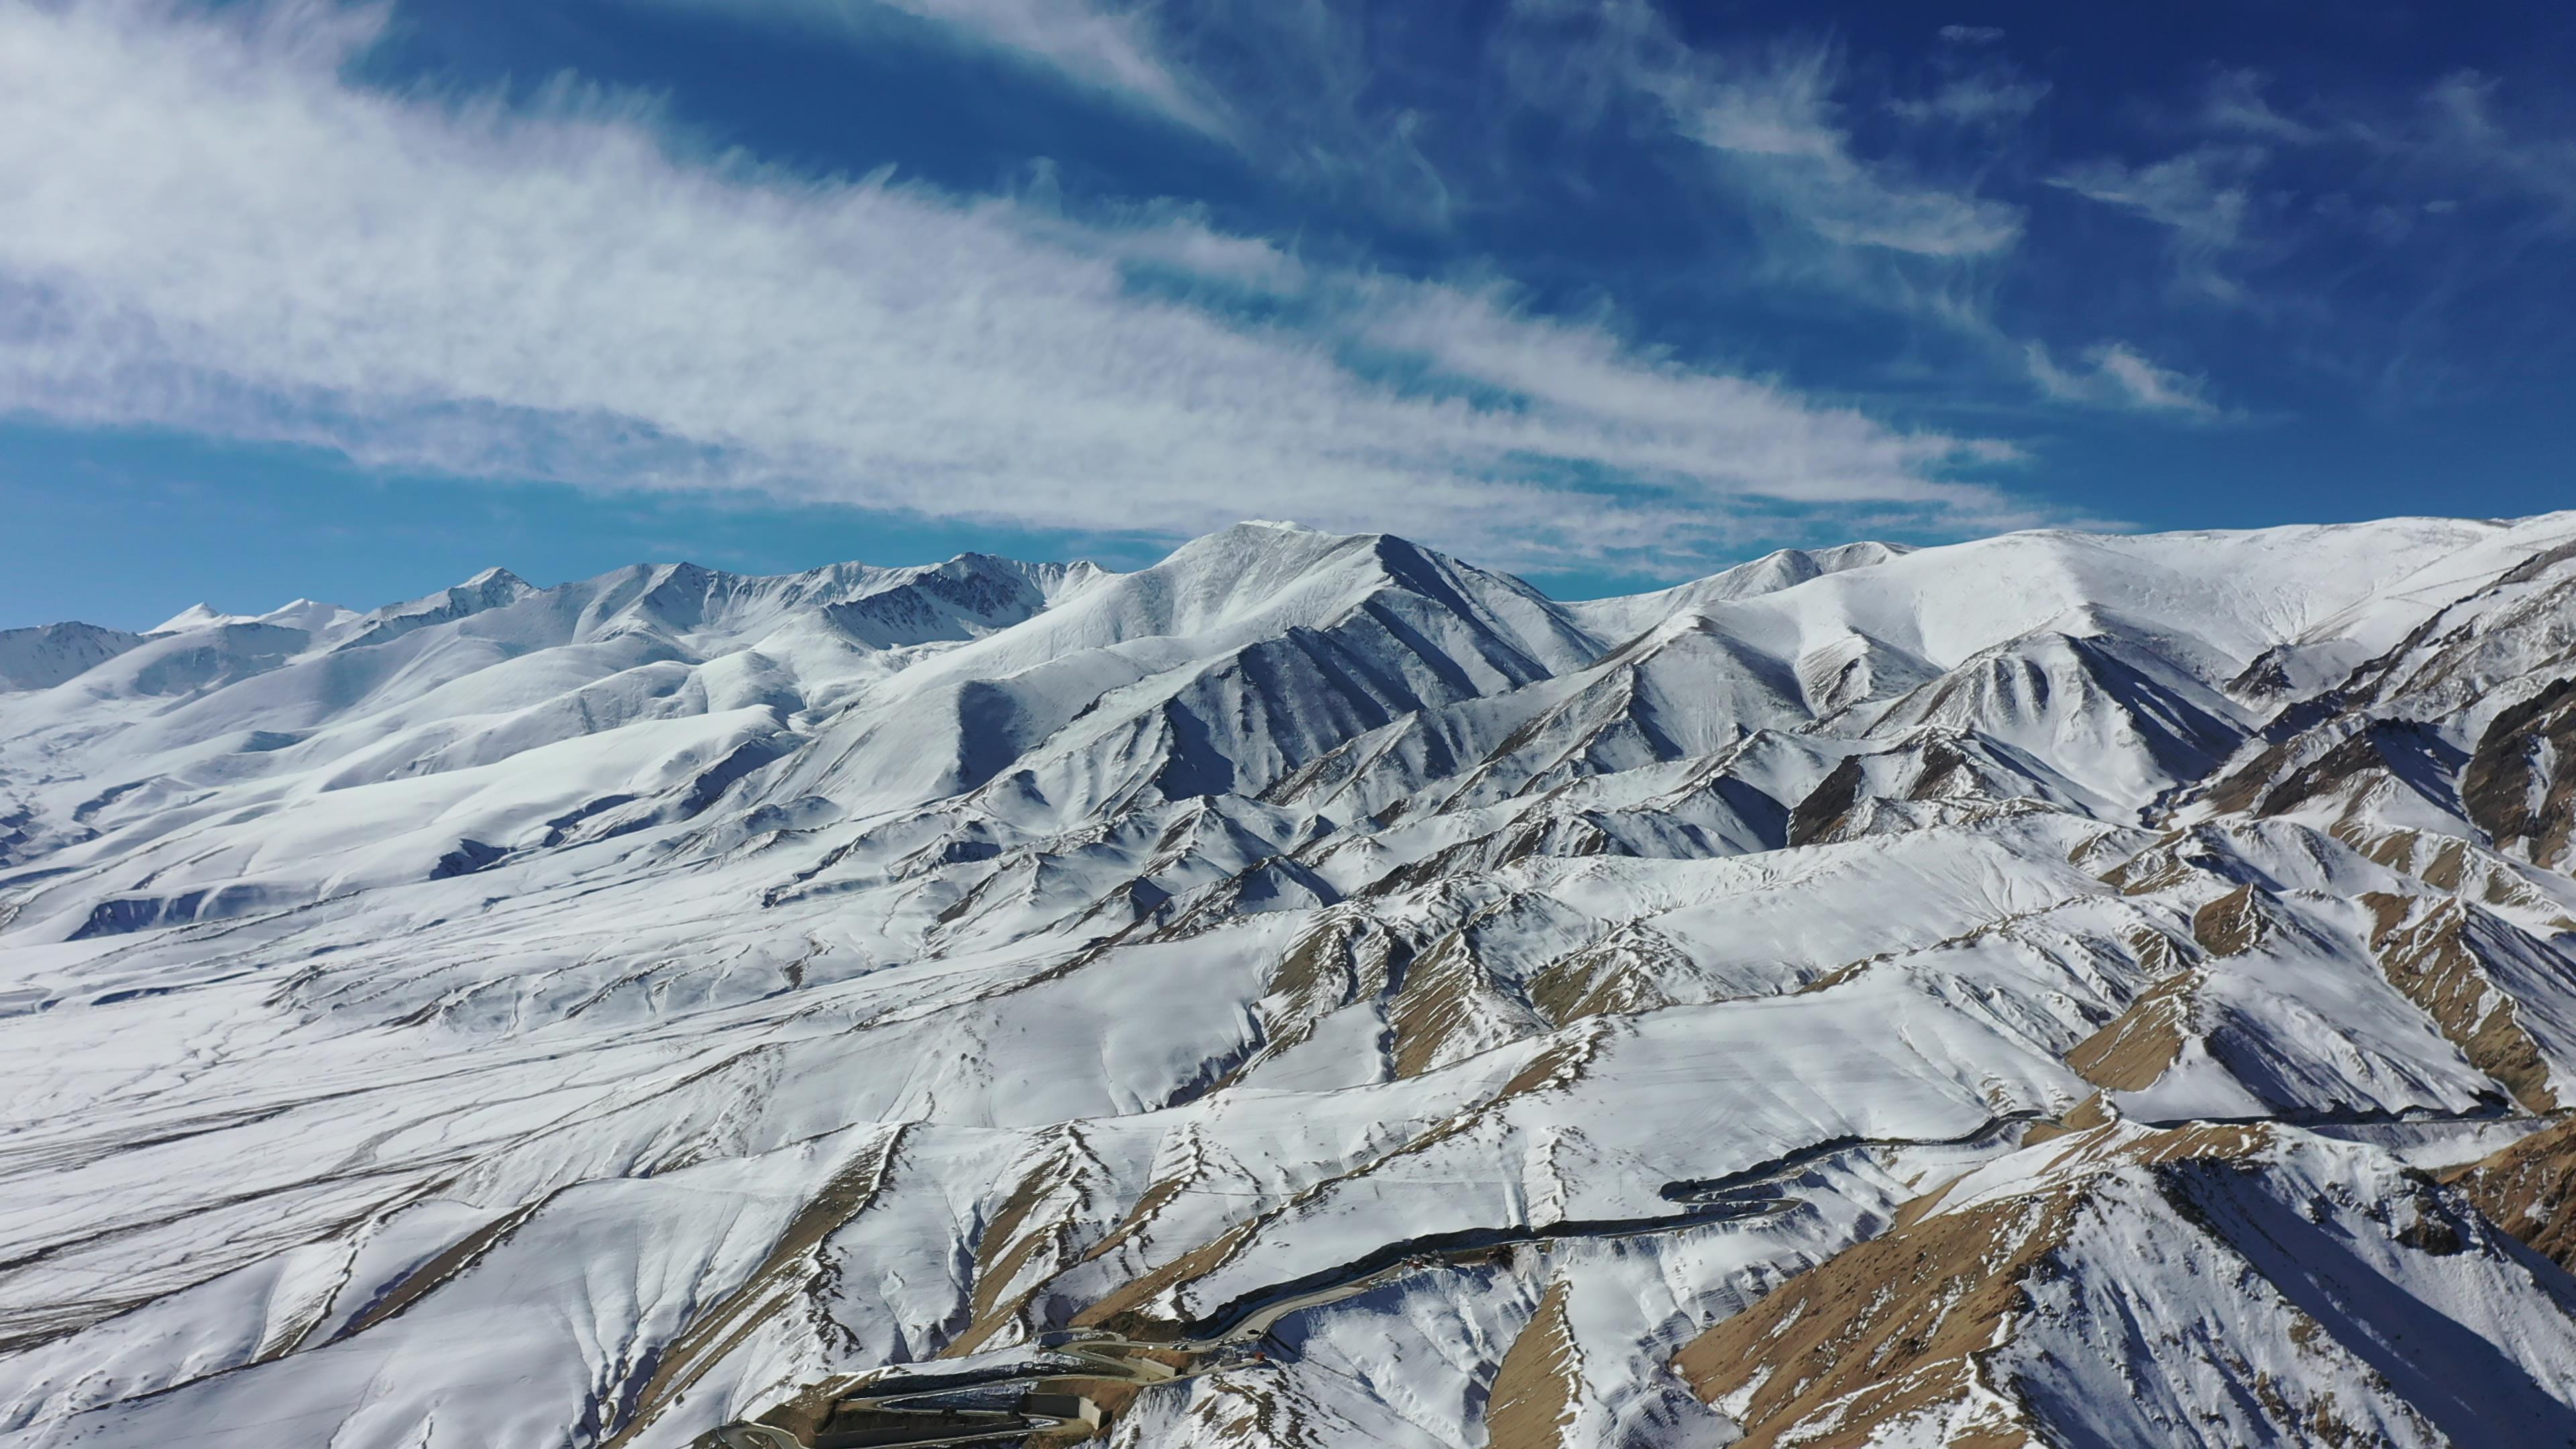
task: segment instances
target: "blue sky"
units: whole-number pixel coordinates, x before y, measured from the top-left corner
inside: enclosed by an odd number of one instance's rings
[[[2576,372],[2576,18],[2559,6],[2234,3],[2141,6],[1657,4],[1650,0],[410,0],[356,7],[311,0],[0,0],[0,509],[10,537],[0,628],[67,617],[141,628],[199,600],[246,612],[306,594],[364,607],[430,591],[496,562],[544,583],[650,558],[773,572],[845,558],[904,564],[971,548],[1130,565],[1240,516],[1397,531],[1577,596],[1680,579],[1779,546],[1872,536],[1924,543],[2026,526],[2233,527],[2423,512],[2508,516],[2568,506]]]

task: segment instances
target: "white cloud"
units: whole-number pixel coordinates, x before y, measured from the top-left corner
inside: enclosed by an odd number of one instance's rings
[[[1224,137],[1231,129],[1222,109],[1198,82],[1167,55],[1154,28],[1150,7],[1105,0],[646,0],[650,3],[734,13],[765,13],[804,24],[843,28],[857,38],[874,39],[869,22],[888,10],[939,23],[963,37],[1058,71],[1073,82],[1112,94],[1201,131]]]
[[[1941,27],[1938,32],[1939,38],[1946,42],[1962,45],[1990,45],[2002,40],[2006,33],[2002,28],[1959,24],[1949,24]]]
[[[1889,102],[1890,112],[1916,123],[1942,122],[1966,127],[1998,127],[2027,117],[2050,92],[2049,83],[2019,79],[2006,72],[1992,71],[1957,77],[1923,99],[1898,98]]]
[[[2211,144],[2140,168],[2106,157],[2072,166],[2050,180],[2050,184],[2132,213],[2170,229],[2178,280],[2186,290],[2231,303],[2246,300],[2242,286],[2219,270],[2218,258],[2244,241],[2252,199],[2249,179],[2266,158],[2260,148]]]
[[[1689,67],[1644,72],[1642,83],[1662,103],[1676,132],[1728,157],[1774,201],[1830,241],[1950,258],[1989,253],[2010,247],[2019,235],[2020,213],[2012,206],[1908,180],[1855,158],[1848,134],[1831,122],[1831,69],[1823,52],[1778,56],[1769,68],[1723,78]]]
[[[2458,203],[2451,189],[2536,206],[2545,227],[2576,230],[2576,139],[2533,126],[2531,117],[2509,114],[2501,82],[2472,70],[2451,71],[2421,92],[2409,108],[2311,101],[2299,108],[2308,120],[2285,114],[2268,101],[2268,79],[2255,71],[2218,72],[2205,90],[2196,120],[2211,133],[2250,137],[2284,146],[2336,148],[2368,158],[2365,166],[2344,165],[2334,179],[2340,188],[2410,191],[2414,194],[2382,203],[2411,211]],[[2202,151],[2246,174],[2267,157],[2263,150],[2217,146]],[[2342,214],[2367,218],[2383,214],[2381,209],[2350,207]]]
[[[1386,221],[1433,233],[1450,226],[1461,177],[1446,164],[1451,137],[1425,135],[1432,117],[1390,101],[1375,85],[1375,34],[1394,23],[1341,0],[1261,0],[1254,4],[1169,4],[1156,0],[630,0],[649,4],[801,25],[865,48],[887,43],[891,16],[925,19],[960,40],[1048,68],[1064,80],[1173,121],[1225,144],[1269,180],[1317,196],[1360,203]]]
[[[2256,136],[2289,144],[2302,144],[2321,140],[2325,132],[2285,115],[2273,107],[2265,94],[2267,79],[2258,72],[2238,69],[2221,71],[2211,78],[2201,103],[2199,123],[2210,130]]]
[[[2044,345],[2035,341],[2024,345],[2031,374],[2048,395],[2062,400],[2215,418],[2219,410],[2206,398],[2206,380],[2157,365],[2127,342],[2113,341],[2086,348],[2079,368],[2060,367]]]
[[[2107,157],[2080,164],[2051,179],[2051,183],[2096,201],[2123,207],[2211,247],[2231,246],[2241,235],[2247,204],[2247,190],[2235,180],[2243,168],[2234,161],[2242,152],[2206,147],[2139,168]]]
[[[1703,431],[1708,420],[1756,413],[1777,417],[1778,426],[1732,438],[1730,467],[1751,476],[1785,480],[1771,496],[1797,504],[1839,503],[1852,485],[1871,475],[1891,479],[1915,471],[1915,485],[1879,484],[1887,501],[1948,508],[1959,485],[1921,477],[1925,440],[1888,433],[1873,441],[1854,438],[1846,431],[1845,413],[1805,408],[1793,420],[1776,412],[1790,397],[1773,384],[1701,372],[1636,357],[1598,327],[1527,319],[1512,311],[1499,293],[1381,283],[1365,290],[1366,340],[1420,357],[1446,376],[1489,385],[1529,399],[1531,424],[1543,435],[1581,418],[1614,412],[1636,428],[1621,465],[1650,474],[1679,475],[1705,466]],[[1995,463],[2019,457],[2007,444],[1942,440],[1936,447]]]
[[[449,473],[549,477],[604,488],[720,487],[1033,527],[1190,533],[1252,513],[1394,529],[1523,564],[1633,550],[1679,558],[1765,512],[1894,508],[1931,526],[1986,527],[2031,521],[2005,496],[1943,475],[2005,449],[1892,428],[1773,386],[1635,353],[1604,327],[1529,318],[1500,293],[1305,269],[1279,250],[1171,214],[1100,226],[881,181],[815,183],[736,159],[681,160],[632,106],[564,93],[536,111],[355,88],[343,76],[383,19],[312,2],[202,12],[131,0],[50,7],[0,0],[0,191],[15,203],[0,236],[0,406],[78,423],[164,425],[235,437],[315,441],[376,463]],[[1140,263],[1298,294],[1300,325],[1257,324],[1130,283]],[[1567,489],[1574,476],[1618,482],[1620,499]]]
[[[1911,175],[1897,163],[1864,161],[1836,117],[1834,56],[1824,48],[1780,48],[1749,64],[1695,50],[1644,0],[1607,0],[1594,6],[1561,0],[1517,0],[1521,56],[1511,68],[1526,96],[1579,116],[1642,100],[1660,127],[1705,149],[1725,180],[1746,198],[1837,244],[1943,258],[1983,256],[2010,248],[2020,235],[2020,209]]]
[[[2373,138],[2383,148],[2406,154],[2430,174],[2539,205],[2545,223],[2556,232],[2576,231],[2576,138],[2518,132],[2498,113],[2499,82],[2471,70],[2450,73],[2426,92],[2423,107],[2427,118],[2419,136],[2380,135]]]
[[[2010,248],[2020,235],[2020,212],[2013,206],[1907,178],[1889,167],[1866,164],[1854,156],[1848,134],[1832,123],[1831,71],[1822,52],[1782,57],[1770,69],[1723,80],[1676,70],[1653,77],[1652,88],[1665,105],[1676,131],[1728,156],[1756,179],[1776,202],[1832,242],[1940,257],[1977,256]]]

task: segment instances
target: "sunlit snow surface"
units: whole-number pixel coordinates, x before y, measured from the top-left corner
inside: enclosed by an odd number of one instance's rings
[[[1412,1240],[1493,1228],[1524,1239],[1479,1265],[1440,1264],[1282,1322],[1275,1363],[1151,1390],[1116,1421],[1120,1442],[1480,1444],[1499,1365],[1555,1284],[1570,1344],[1563,1443],[1726,1443],[1736,1431],[1667,1368],[1681,1344],[1981,1162],[1977,1193],[2041,1182],[2015,1134],[2101,1091],[2133,1120],[2499,1118],[2576,1100],[2575,884],[2548,843],[2483,828],[2468,763],[2493,722],[2576,669],[2576,515],[2128,538],[2039,532],[1914,553],[1873,545],[1774,557],[1662,594],[1570,605],[1399,540],[1245,524],[1132,575],[983,558],[760,579],[659,566],[539,591],[500,571],[370,615],[304,601],[256,618],[192,610],[147,636],[60,628],[0,639],[0,1428],[28,1443],[395,1446],[679,1445],[832,1373],[1017,1343],[1090,1314],[1173,1326]],[[2170,1276],[2144,1229],[2060,1305],[2077,1315],[2123,1293],[2186,1320],[2233,1290]],[[1781,1165],[1787,1211],[1665,1232],[1546,1232],[1678,1214],[1672,1189]],[[2563,1364],[2563,1309],[2452,1283],[2463,1319]],[[2391,931],[2460,946],[2476,966],[2449,996],[2404,986]],[[2285,1153],[2283,1173],[2400,1174],[2367,1134]],[[2325,770],[2373,721],[2406,721],[2423,743]],[[2531,1052],[2502,1067],[2471,1030],[2504,1004]],[[2103,1066],[2106,1022],[2146,1045]]]

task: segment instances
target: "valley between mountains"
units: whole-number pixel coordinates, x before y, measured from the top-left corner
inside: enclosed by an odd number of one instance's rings
[[[541,590],[499,570],[373,613],[302,601],[254,618],[195,609],[146,634],[65,623],[0,637],[0,1439],[25,1446],[681,1449],[748,1422],[815,1443],[836,1395],[904,1408],[906,1384],[1056,1384],[1104,1412],[1029,1421],[1038,1441],[1144,1446],[2576,1445],[2576,514],[2141,536],[2032,532],[1919,551],[1871,543],[1777,554],[1663,593],[1572,603],[1397,538],[1247,522],[1133,573],[986,558],[760,577],[656,565]]]

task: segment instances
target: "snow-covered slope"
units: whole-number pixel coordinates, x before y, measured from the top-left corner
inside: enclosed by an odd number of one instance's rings
[[[142,643],[143,636],[76,622],[0,631],[0,692],[50,688]]]
[[[2275,1126],[2208,1126],[2157,1131],[2110,1124],[2022,1149],[1906,1206],[1893,1230],[1799,1279],[1683,1348],[1676,1367],[1747,1430],[1746,1444],[2556,1444],[2576,1433],[2576,1283],[2388,1152]]]
[[[1103,1391],[1117,1443],[1423,1444],[2260,1442],[2559,1442],[2576,1421],[2575,1283],[2506,1234],[2541,1231],[2524,1190],[2498,1232],[2430,1171],[2484,1157],[2576,1100],[2576,515],[2135,537],[2033,532],[1944,548],[1787,552],[1664,593],[1572,604],[1401,540],[1246,523],[1132,574],[986,558],[752,578],[671,564],[540,589],[501,570],[371,613],[302,601],[256,617],[193,609],[144,636],[64,624],[0,639],[0,1429],[29,1444],[684,1445],[735,1418],[795,1424],[848,1378],[926,1359],[1029,1368],[1073,1343],[1151,1345],[1178,1377]],[[1877,1300],[1897,1260],[1929,1263],[1920,1295]]]

